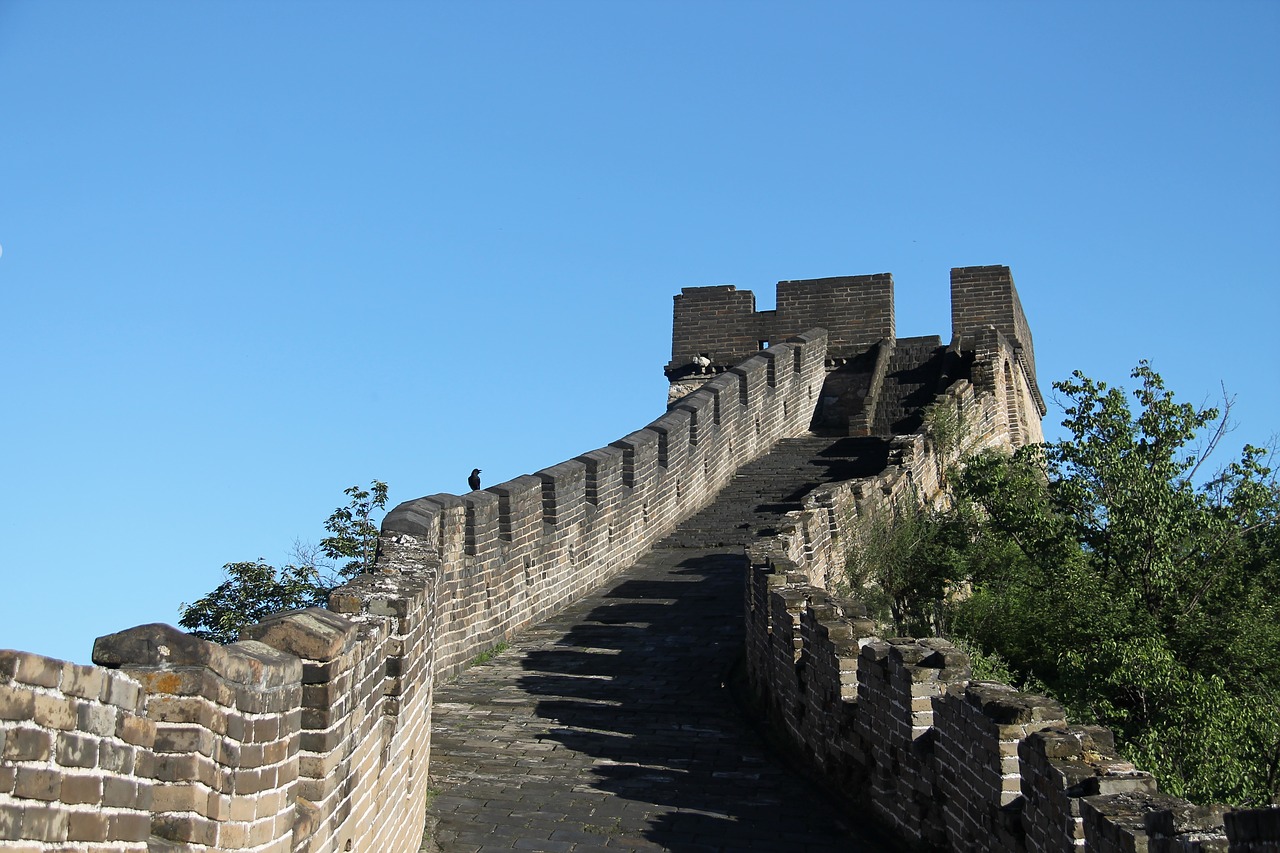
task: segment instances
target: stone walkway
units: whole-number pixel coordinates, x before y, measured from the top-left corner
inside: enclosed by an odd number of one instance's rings
[[[437,791],[428,813],[433,842],[445,853],[504,851],[757,851],[883,853],[895,849],[856,829],[838,807],[769,753],[726,686],[742,645],[743,559],[741,545],[711,548],[673,547],[657,548],[628,571],[548,621],[520,634],[512,648],[436,690],[431,763],[432,788]]]

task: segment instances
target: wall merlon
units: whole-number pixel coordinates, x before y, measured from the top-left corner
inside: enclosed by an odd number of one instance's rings
[[[386,532],[401,532],[431,540],[439,536],[439,520],[438,515],[442,508],[441,504],[430,497],[424,497],[403,502],[394,507],[383,519],[381,529]]]
[[[682,408],[670,410],[646,427],[657,436],[658,465],[663,468],[678,467],[684,463],[689,453],[691,437],[691,412]]]
[[[623,485],[643,492],[649,490],[653,484],[653,475],[658,463],[658,455],[659,433],[647,428],[630,433],[611,444],[623,451]]]
[[[585,492],[587,503],[601,511],[610,510],[619,499],[622,486],[622,475],[624,452],[621,448],[610,446],[587,452],[576,458],[585,465]]]
[[[691,394],[682,398],[674,405],[673,410],[688,412],[690,419],[690,443],[696,445],[699,439],[699,431],[708,432],[719,422],[719,396],[722,386],[711,388],[706,385]]]
[[[465,553],[469,556],[487,560],[495,553],[498,545],[499,513],[499,495],[491,490],[481,490],[467,493],[461,497],[465,508],[465,526],[464,533]]]
[[[587,465],[576,458],[537,472],[542,484],[543,522],[553,527],[560,527],[580,521],[583,516],[587,500]]]
[[[499,538],[507,542],[516,541],[535,531],[540,535],[543,518],[543,484],[541,478],[533,475],[522,475],[511,480],[486,489],[498,496],[498,528]]]

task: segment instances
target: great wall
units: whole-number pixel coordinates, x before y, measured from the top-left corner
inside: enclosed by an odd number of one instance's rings
[[[746,620],[719,626],[745,654],[747,688],[780,739],[829,789],[869,810],[909,848],[961,851],[1280,851],[1280,809],[1203,809],[1159,792],[1150,775],[1118,758],[1108,730],[1069,724],[1057,703],[997,683],[971,681],[967,656],[941,639],[879,638],[864,609],[835,590],[861,519],[887,501],[933,495],[954,450],[937,448],[920,425],[925,406],[946,406],[962,415],[976,446],[1014,447],[1041,440],[1042,401],[1031,335],[1007,266],[952,269],[952,338],[896,338],[892,277],[885,275],[779,282],[775,311],[755,311],[753,294],[730,286],[687,288],[675,300],[669,410],[644,428],[556,466],[466,495],[434,495],[400,504],[383,521],[377,569],[332,593],[327,607],[279,614],[245,630],[239,642],[220,647],[157,623],[98,638],[88,667],[17,651],[0,651],[0,851],[416,851],[422,843],[431,790],[433,732],[445,732],[468,712],[434,699],[481,653],[528,633],[645,561],[653,548],[714,544],[743,597]],[[778,504],[776,522],[726,522],[743,478],[776,476],[764,463],[822,447],[829,475]],[[871,470],[841,469],[833,443],[850,442],[876,460]],[[600,842],[553,842],[523,849],[614,849],[618,838]],[[739,849],[702,831],[710,845],[635,849]],[[863,849],[818,841],[803,849]]]

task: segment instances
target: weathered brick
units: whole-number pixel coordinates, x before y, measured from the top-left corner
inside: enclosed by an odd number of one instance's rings
[[[146,842],[151,834],[151,816],[147,814],[131,813],[116,813],[108,816],[108,840],[123,842]]]
[[[50,801],[56,800],[60,794],[62,778],[62,774],[54,770],[24,766],[17,768],[17,772],[14,792],[17,797]]]
[[[58,688],[64,662],[25,652],[18,652],[16,680],[26,684],[49,688]]]
[[[24,807],[21,832],[23,837],[27,839],[54,842],[67,840],[68,824],[68,811],[56,808],[29,804]]]
[[[80,698],[92,700],[101,700],[106,692],[107,671],[95,667],[78,665],[73,663],[67,663],[62,666],[61,679],[61,689],[63,693]]]
[[[60,799],[63,803],[72,804],[101,804],[103,796],[103,778],[98,776],[76,775],[63,776]]]
[[[115,733],[118,710],[111,706],[92,702],[83,702],[76,708],[77,716],[77,728],[85,732],[103,737],[110,737]]]
[[[76,709],[74,703],[78,700],[49,695],[38,694],[34,697],[33,718],[38,725],[61,730],[70,730],[76,727]]]
[[[15,840],[20,838],[23,806],[13,801],[0,801],[0,841]],[[0,785],[0,792],[4,791],[4,787]]]
[[[10,761],[37,761],[46,759],[51,755],[52,747],[52,736],[48,732],[38,729],[24,727],[9,730],[4,741],[3,758]]]
[[[116,733],[117,737],[130,745],[149,747],[153,745],[156,737],[156,728],[155,723],[148,719],[130,714],[123,714],[118,717]]]
[[[0,683],[0,719],[15,720],[27,720],[32,718],[34,714],[34,694],[28,689],[10,684]]]
[[[68,767],[96,767],[98,760],[98,750],[99,742],[96,738],[73,733],[63,732],[58,735],[56,751],[57,764]]]
[[[85,812],[80,810],[69,813],[68,822],[68,841],[105,842],[108,838],[109,819],[107,815],[98,811]]]
[[[103,804],[110,807],[125,808],[142,808],[138,803],[139,784],[133,779],[108,777],[104,780],[103,791]]]

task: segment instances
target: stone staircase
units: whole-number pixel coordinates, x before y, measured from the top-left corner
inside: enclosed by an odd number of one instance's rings
[[[769,453],[741,468],[712,504],[684,521],[673,533],[657,544],[655,548],[714,548],[744,546],[756,537],[775,535],[782,517],[786,512],[801,509],[802,498],[824,483],[872,475],[882,470],[887,461],[888,443],[886,439],[870,437],[833,437],[808,434],[803,436],[779,441]]]
[[[912,433],[921,427],[923,409],[932,402],[935,394],[941,391],[945,353],[938,336],[899,339],[890,358],[875,415],[873,430],[875,434],[887,436]]]

